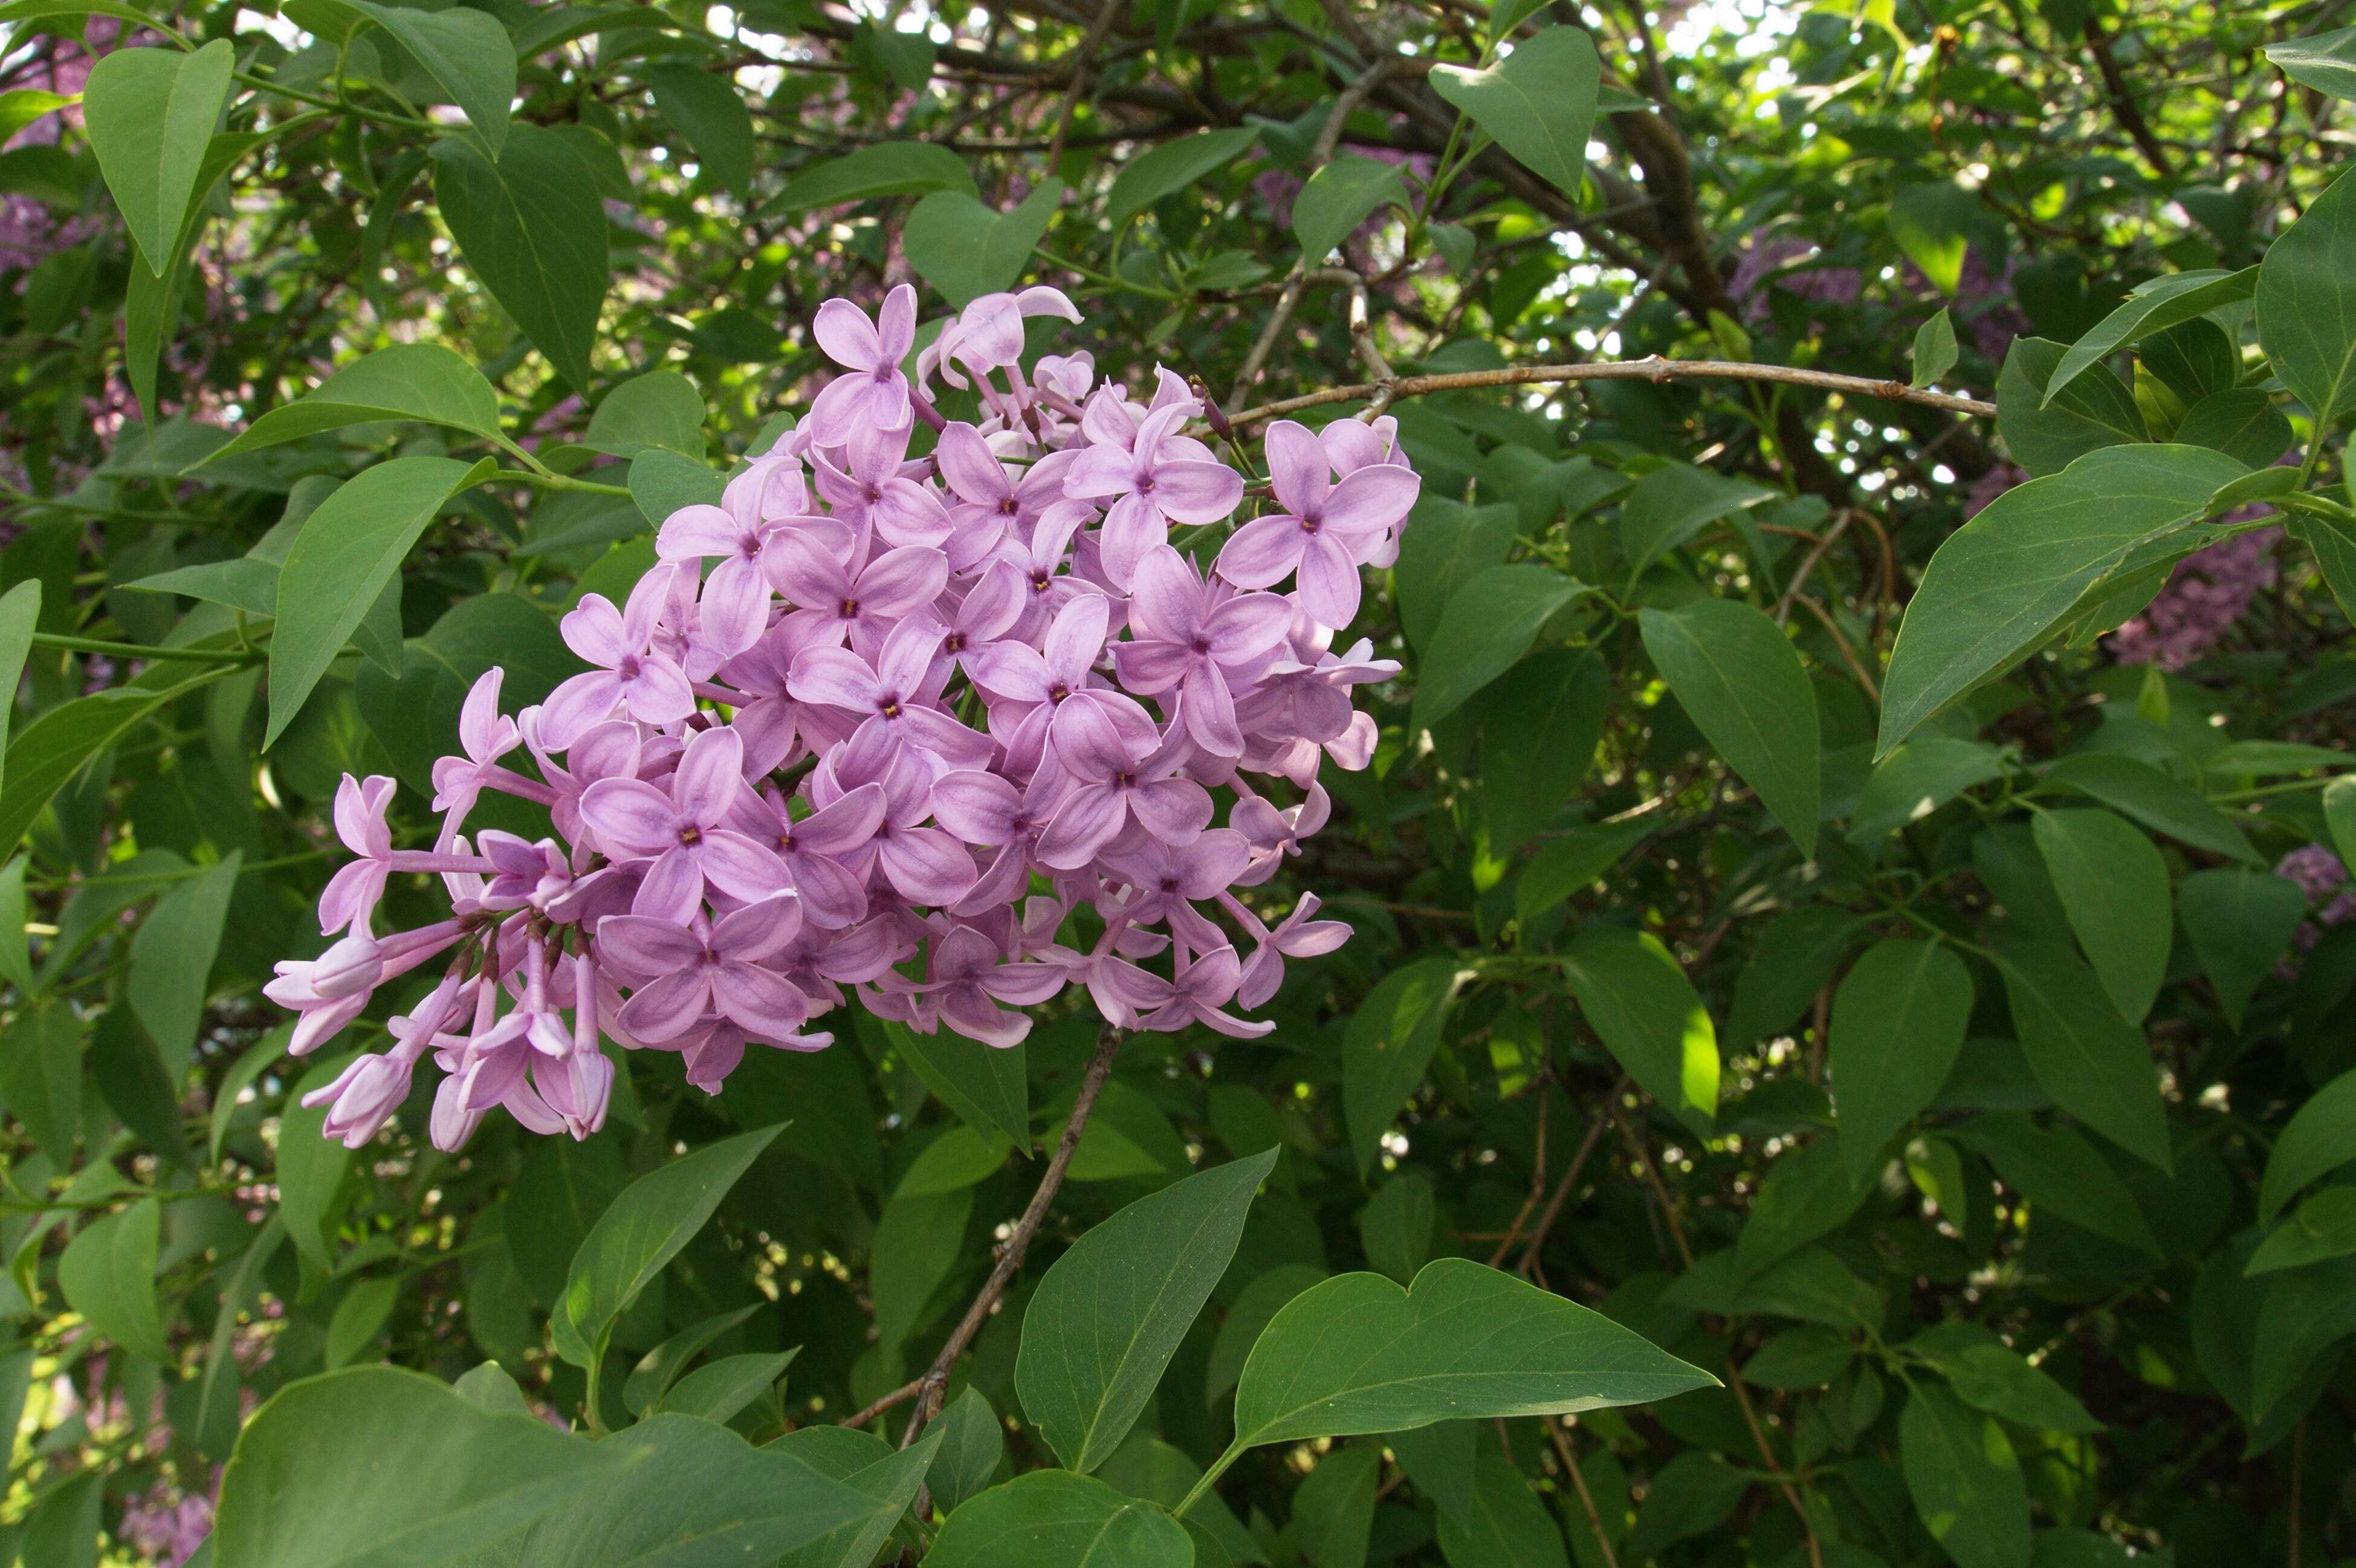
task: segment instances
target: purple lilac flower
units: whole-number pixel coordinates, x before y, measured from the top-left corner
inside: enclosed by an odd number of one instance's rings
[[[1397,671],[1363,642],[1337,654],[1333,631],[1355,612],[1362,568],[1389,564],[1419,484],[1388,420],[1269,433],[1276,508],[1246,524],[1211,573],[1169,542],[1171,527],[1229,521],[1244,481],[1184,426],[1203,412],[1180,378],[1162,370],[1150,400],[1095,378],[1086,355],[1021,363],[1025,317],[1078,314],[1052,289],[984,298],[949,323],[913,381],[899,369],[916,330],[914,293],[893,289],[873,317],[843,299],[821,308],[819,342],[843,369],[793,434],[732,480],[720,505],[682,508],[659,532],[659,562],[618,606],[592,594],[562,622],[565,640],[592,668],[512,717],[500,713],[501,672],[487,672],[464,704],[459,752],[434,766],[435,847],[395,848],[391,779],[346,779],[334,826],[354,855],[321,897],[325,952],[280,964],[266,993],[299,1015],[292,1049],[307,1055],[361,1015],[383,983],[434,961],[440,980],[387,1029],[393,1042],[305,1098],[348,1146],[375,1138],[423,1069],[436,1073],[430,1135],[455,1149],[496,1109],[534,1132],[586,1137],[603,1123],[618,1049],[678,1052],[691,1083],[716,1093],[750,1048],[822,1049],[832,1035],[811,1025],[849,1000],[916,1028],[1005,1047],[1026,1036],[1030,1008],[1076,984],[1119,1026],[1266,1033],[1237,1013],[1274,995],[1286,961],[1330,951],[1348,937],[1309,894],[1279,918],[1246,903],[1331,815],[1319,768],[1367,765],[1376,728],[1351,693]],[[406,931],[375,929],[391,877],[440,875],[451,916]],[[484,792],[510,794],[547,808],[556,837],[461,832]],[[926,385],[933,378],[980,391],[979,421],[940,421]],[[1056,935],[1082,905],[1102,922],[1088,951],[1063,947]],[[907,456],[917,418],[938,430],[931,457]],[[1236,802],[1219,826],[1213,786]]]
[[[2145,610],[2111,634],[2110,648],[2121,664],[2153,664],[2168,671],[2181,670],[2207,654],[2241,618],[2259,591],[2275,584],[2278,573],[2273,549],[2281,536],[2280,529],[2265,529],[2235,535],[2192,553],[2178,563],[2166,585]]]

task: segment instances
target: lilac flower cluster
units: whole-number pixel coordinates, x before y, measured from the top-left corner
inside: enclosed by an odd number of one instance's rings
[[[430,1135],[454,1149],[498,1105],[532,1131],[587,1136],[603,1119],[615,1069],[599,1043],[681,1052],[689,1082],[715,1092],[751,1045],[812,1051],[831,1041],[809,1025],[852,996],[880,1017],[1004,1047],[1026,1036],[1028,1007],[1077,982],[1116,1026],[1257,1036],[1272,1026],[1237,1016],[1274,994],[1286,960],[1330,951],[1348,936],[1308,894],[1271,926],[1236,895],[1268,879],[1328,817],[1320,760],[1365,767],[1376,731],[1351,694],[1398,667],[1333,641],[1359,608],[1361,568],[1390,564],[1419,485],[1388,419],[1268,430],[1266,509],[1228,533],[1209,574],[1173,543],[1215,536],[1245,501],[1247,479],[1186,430],[1205,406],[1168,371],[1141,402],[1077,353],[1021,365],[1026,316],[1079,317],[1055,289],[985,296],[966,307],[903,373],[916,334],[914,291],[898,286],[873,318],[840,298],[819,307],[813,336],[839,367],[793,432],[729,480],[721,503],[680,509],[658,532],[658,564],[618,607],[592,593],[562,623],[564,639],[591,668],[511,719],[499,712],[500,671],[486,672],[464,703],[460,754],[436,763],[434,847],[396,849],[387,818],[393,780],[346,779],[334,804],[335,829],[354,854],[320,898],[322,932],[341,937],[315,961],[282,962],[266,993],[300,1015],[291,1049],[308,1054],[360,1015],[377,987],[434,961],[441,980],[390,1027],[393,1048],[362,1057],[305,1103],[330,1105],[326,1132],[357,1148],[400,1106],[425,1057],[441,1068]],[[426,927],[379,935],[374,915],[393,874],[441,875],[453,912]],[[556,838],[464,830],[486,789],[545,806]],[[979,423],[947,422],[930,397],[935,381],[978,395]],[[1058,939],[1082,905],[1102,920],[1085,951]],[[908,456],[919,420],[934,434],[929,456]]]

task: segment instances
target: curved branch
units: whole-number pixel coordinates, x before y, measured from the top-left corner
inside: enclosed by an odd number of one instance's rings
[[[1499,386],[1561,383],[1589,381],[1638,381],[1734,380],[1783,383],[1991,417],[1998,412],[1993,403],[1911,387],[1904,382],[1790,367],[1725,360],[1674,360],[1656,357],[1633,361],[1509,367],[1502,370],[1400,377],[1385,388],[1369,383],[1339,386],[1253,407],[1229,415],[1229,423],[1238,426],[1325,404],[1372,398],[1387,391],[1392,400],[1448,391]]]

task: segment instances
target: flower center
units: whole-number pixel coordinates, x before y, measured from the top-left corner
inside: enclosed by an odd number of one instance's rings
[[[839,618],[844,620],[856,619],[860,614],[858,602],[853,598],[847,597],[840,601],[837,611]]]
[[[681,825],[678,832],[679,841],[682,846],[692,848],[699,843],[702,836],[701,829],[693,824]]]

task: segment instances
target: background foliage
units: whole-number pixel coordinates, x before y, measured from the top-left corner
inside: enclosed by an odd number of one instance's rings
[[[2330,426],[2348,408],[2356,197],[2329,187],[2356,63],[2335,6],[1867,2],[1846,8],[1045,0],[1011,6],[187,5],[16,0],[0,8],[0,651],[24,663],[0,792],[6,994],[0,1427],[16,1432],[0,1538],[30,1566],[183,1561],[210,1533],[220,1563],[563,1562],[866,1561],[1538,1564],[2290,1563],[2352,1556],[2355,1069],[2355,798],[2341,791],[2356,552]],[[1266,1041],[1148,1036],[1124,1049],[1044,1229],[914,1457],[833,1426],[929,1364],[1033,1187],[1097,1034],[1061,1013],[1010,1053],[865,1021],[821,1056],[755,1055],[716,1100],[634,1054],[606,1131],[579,1145],[495,1123],[456,1157],[426,1145],[423,1096],[359,1154],[325,1141],[260,980],[311,936],[338,776],[392,772],[414,813],[471,678],[501,662],[512,706],[572,671],[552,615],[647,569],[653,523],[801,406],[815,302],[915,277],[929,317],[1022,279],[1063,285],[1090,316],[1057,344],[1199,375],[1227,408],[1410,376],[1661,357],[1760,362],[1994,394],[1997,417],[1759,379],[1643,379],[1430,391],[1393,409],[1426,487],[1401,562],[1355,624],[1408,674],[1373,693],[1384,742],[1292,878],[1360,929],[1340,953],[1293,967]],[[1182,1541],[1167,1515],[1246,1420],[1244,1355],[1283,1303],[1331,1274],[1489,1264],[1609,1316],[1723,1382],[1632,1410],[1280,1434],[1228,1471]],[[1023,1372],[1025,1318],[1082,1331],[1055,1282],[1105,1243],[1209,1271],[1098,1450]],[[644,1420],[593,1444],[505,1414],[584,1419],[585,1374],[558,1352],[575,1255],[609,1210],[670,1227],[616,1329],[608,1406]],[[314,387],[375,349],[450,345],[496,390],[379,374]],[[734,1509],[735,1546],[663,1512],[687,1495]]]

